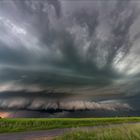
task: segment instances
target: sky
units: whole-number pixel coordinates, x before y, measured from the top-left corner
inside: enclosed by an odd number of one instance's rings
[[[21,0],[1,0],[0,3],[0,116],[3,117],[85,117],[121,115],[126,116],[133,115],[140,116],[140,59],[140,3],[138,0]]]

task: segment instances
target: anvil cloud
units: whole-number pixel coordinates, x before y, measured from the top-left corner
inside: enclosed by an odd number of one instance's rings
[[[23,1],[13,0],[8,1],[2,0],[0,2],[0,108],[3,110],[13,109],[38,110],[58,109],[67,110],[94,110],[98,109],[109,110],[117,110],[121,109],[126,110],[130,110],[130,109],[139,111],[139,99],[138,99],[140,91],[139,83],[140,79],[140,45],[140,3],[137,1],[125,0],[101,1],[89,0],[85,1],[73,0],[21,0]]]

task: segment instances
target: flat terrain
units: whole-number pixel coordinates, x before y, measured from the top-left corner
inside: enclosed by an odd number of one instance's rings
[[[42,130],[46,130],[58,128],[71,128],[85,126],[93,126],[104,125],[113,124],[126,123],[133,122],[131,123],[140,122],[140,117],[115,117],[113,118],[77,118],[53,118],[55,119],[48,118],[42,119],[44,118],[38,119],[0,119],[0,133],[5,133],[18,132],[31,131]]]
[[[115,130],[111,128],[114,128],[118,126],[122,126],[124,123],[128,125],[135,125],[135,124],[139,125],[138,130],[140,127],[140,117],[123,117],[119,118],[115,117],[117,118],[81,118],[83,119],[70,118],[48,119],[50,118],[44,119],[0,119],[0,140],[48,140],[52,139],[61,140],[85,140],[94,140],[93,137],[94,136],[98,134],[97,132],[101,133],[105,132],[105,135],[107,135],[109,131],[112,134],[114,134]],[[120,133],[123,133],[124,129],[122,127]],[[136,134],[138,138],[134,140],[140,140],[138,135]],[[99,139],[102,140],[113,140],[112,139],[105,139]],[[88,137],[90,135],[89,139],[87,139]],[[124,128],[128,128],[130,127],[126,127]],[[89,131],[93,130],[93,132]],[[127,133],[126,129],[125,130]]]
[[[89,129],[86,131],[76,131],[70,132],[66,134],[63,134],[65,135],[52,139],[55,140],[140,140],[140,123],[136,123],[138,124],[126,124],[118,125],[114,127],[111,126],[99,128],[98,127],[94,129],[94,131],[90,129]],[[47,140],[47,138],[43,138],[41,139],[35,139],[38,140]]]
[[[114,133],[118,128],[122,128],[120,129],[122,132],[125,131],[121,129],[127,127],[125,128],[130,128],[130,125],[133,129],[135,127],[133,126],[138,126],[138,124],[140,129],[140,123],[132,123],[130,124],[116,124],[100,126],[91,126],[87,127],[71,128],[61,128],[49,130],[42,130],[38,131],[22,132],[16,133],[0,134],[0,140],[95,140],[90,138],[93,138],[93,136],[101,134],[108,133],[108,129],[114,136]],[[101,139],[99,140],[103,140],[105,139]],[[105,140],[109,140],[111,139],[107,139]],[[118,139],[116,140],[120,140],[122,139]],[[111,130],[116,130],[113,132],[114,131]],[[127,130],[126,132],[128,133]],[[135,139],[138,140],[140,139]],[[140,134],[139,135],[140,137]]]

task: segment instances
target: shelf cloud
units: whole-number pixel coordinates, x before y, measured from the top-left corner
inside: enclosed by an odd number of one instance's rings
[[[13,109],[22,109],[45,110],[49,109],[72,110],[84,110],[88,109],[95,110],[104,110],[135,109],[139,110],[139,104],[137,100],[140,90],[139,86],[140,76],[140,45],[140,32],[139,28],[140,22],[140,3],[137,1],[126,0],[102,1],[87,1],[43,0],[42,1],[26,0],[21,1],[15,0],[6,1],[2,0],[0,2],[0,107],[2,110]],[[113,103],[102,104],[101,102],[111,101]],[[43,96],[46,99],[42,100]]]

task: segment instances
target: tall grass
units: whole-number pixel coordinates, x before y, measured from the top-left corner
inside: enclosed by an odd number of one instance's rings
[[[44,130],[56,128],[65,128],[72,127],[89,126],[105,125],[110,124],[122,123],[135,122],[140,122],[140,117],[124,117],[120,118],[85,118],[79,119],[73,118],[65,118],[45,119],[41,118],[43,119],[0,119],[0,133],[13,132],[29,131],[36,130]]]
[[[130,124],[126,125],[121,125],[116,127],[102,128],[98,128],[93,131],[85,131],[87,132],[82,131],[72,132],[64,135],[64,136],[53,139],[56,140],[140,140],[140,124]]]

